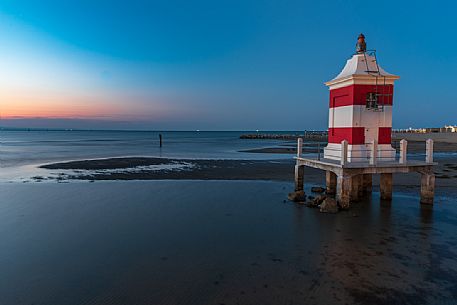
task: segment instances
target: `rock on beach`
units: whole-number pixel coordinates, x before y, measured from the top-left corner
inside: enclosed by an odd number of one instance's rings
[[[288,195],[288,199],[291,201],[298,202],[302,202],[306,200],[306,195],[304,191],[302,189],[301,191],[297,191],[289,193]]]
[[[338,207],[337,202],[334,198],[328,197],[327,197],[320,206],[320,212],[327,213],[337,213],[338,211]]]

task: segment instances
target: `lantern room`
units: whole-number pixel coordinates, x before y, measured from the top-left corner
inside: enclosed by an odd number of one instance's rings
[[[356,53],[349,59],[341,72],[333,79],[325,83],[329,88],[330,94],[329,105],[328,145],[324,150],[324,158],[336,160],[342,160],[342,141],[346,140],[348,145],[347,162],[363,162],[369,160],[373,145],[376,145],[377,159],[382,162],[395,160],[395,151],[391,145],[392,117],[393,93],[394,81],[400,78],[383,70],[377,60],[376,51],[372,50],[367,51],[364,34],[360,34],[356,46]]]

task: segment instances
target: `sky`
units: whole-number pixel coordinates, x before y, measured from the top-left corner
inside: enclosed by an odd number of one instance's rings
[[[0,0],[0,126],[55,128],[145,129],[152,130],[283,130],[326,129],[328,122],[328,89],[323,83],[335,77],[353,53],[358,33],[365,33],[368,48],[377,50],[378,61],[385,70],[401,77],[395,84],[393,119],[393,128],[442,126],[446,124],[457,125],[457,97],[455,93],[457,65],[457,42],[455,38],[457,2],[453,1],[247,1],[198,1],[100,1]]]

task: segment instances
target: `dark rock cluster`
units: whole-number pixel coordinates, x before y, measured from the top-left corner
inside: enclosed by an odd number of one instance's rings
[[[324,187],[316,186],[311,188],[311,192],[318,193],[323,193],[327,190]]]
[[[337,213],[339,210],[337,200],[324,194],[326,188],[320,187],[312,187],[311,191],[315,193],[320,193],[320,195],[315,196],[307,196],[303,190],[299,191],[292,192],[288,194],[288,200],[301,204],[303,204],[308,207],[313,208],[319,208],[319,211],[323,213]]]
[[[306,195],[304,191],[302,190],[300,191],[298,191],[292,192],[288,194],[288,198],[290,201],[297,202],[304,202],[306,199]]]
[[[320,212],[327,213],[337,213],[338,211],[338,207],[336,199],[329,197],[327,197],[320,205]]]

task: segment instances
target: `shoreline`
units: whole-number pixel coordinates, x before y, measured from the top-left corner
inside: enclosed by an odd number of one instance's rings
[[[41,169],[50,171],[40,176],[32,177],[32,181],[54,181],[60,182],[72,180],[84,180],[89,181],[116,180],[120,181],[133,180],[258,180],[287,182],[294,183],[294,167],[295,163],[294,159],[262,160],[228,160],[198,159],[178,159],[139,157],[128,158],[110,158],[53,163],[40,166]],[[457,158],[440,159],[439,165],[435,167],[436,181],[436,194],[448,197],[457,197],[457,190],[455,186],[457,182]],[[414,173],[400,174],[394,176],[394,191],[410,193],[417,193],[420,188],[420,176]],[[325,186],[325,172],[317,169],[305,168],[305,184]],[[379,178],[375,175],[373,181],[375,190],[379,184]]]
[[[290,169],[295,164],[294,160],[283,159],[263,160],[206,159],[178,159],[143,157],[135,157],[131,158],[111,158],[54,163],[43,165],[38,168],[50,170],[60,171],[55,179],[64,180],[68,180],[72,179],[77,180],[261,180],[284,181],[293,181],[293,173]]]

